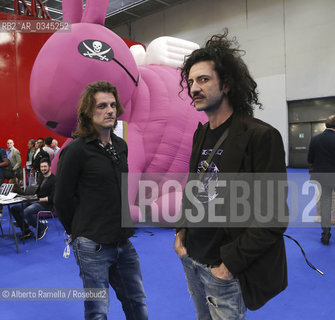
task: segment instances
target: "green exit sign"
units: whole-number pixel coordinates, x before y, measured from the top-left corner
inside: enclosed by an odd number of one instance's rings
[[[299,133],[299,138],[302,139],[304,138],[304,133]]]

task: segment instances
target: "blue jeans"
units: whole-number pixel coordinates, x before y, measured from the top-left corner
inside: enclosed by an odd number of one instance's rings
[[[111,285],[122,305],[127,320],[141,320],[148,319],[147,308],[145,301],[146,298],[143,286],[139,258],[135,249],[129,240],[113,245],[106,245],[97,243],[85,237],[77,237],[72,243],[72,245],[76,260],[80,270],[80,276],[82,279],[84,288],[106,288],[108,293],[109,284]],[[94,320],[107,319],[109,304],[109,298],[96,301],[85,301],[85,320]]]
[[[331,228],[331,217],[332,197],[332,193],[334,188],[330,186],[322,185],[322,190],[320,198],[320,202],[321,220],[321,226],[322,228],[324,233],[329,233]]]
[[[29,225],[33,226],[35,229],[37,225],[37,221],[35,216],[34,215],[38,213],[40,211],[45,210],[43,206],[39,203],[35,203],[31,204],[24,202],[26,203],[18,204],[11,206],[11,210],[12,214],[20,227],[23,227],[24,225],[23,219],[27,221]]]
[[[184,269],[189,291],[192,297],[194,302],[198,320],[243,320],[246,316],[246,307],[242,295],[240,285],[238,279],[228,280],[222,280],[213,275],[211,271],[211,267],[198,263],[188,256],[187,255],[181,258]]]

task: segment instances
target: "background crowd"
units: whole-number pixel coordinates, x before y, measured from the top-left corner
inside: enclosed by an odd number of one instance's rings
[[[28,141],[26,155],[26,162],[24,166],[23,161],[22,152],[15,147],[15,141],[11,138],[7,140],[7,148],[0,146],[0,185],[6,181],[10,183],[14,184],[14,192],[22,194],[25,186],[30,185],[37,184],[38,181],[42,174],[40,170],[40,163],[42,159],[47,159],[51,162],[60,149],[58,146],[58,141],[49,136],[44,139],[41,137],[37,139],[31,139]],[[0,214],[2,214],[2,206],[0,206]]]

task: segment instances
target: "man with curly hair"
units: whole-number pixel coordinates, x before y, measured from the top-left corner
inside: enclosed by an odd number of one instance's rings
[[[284,149],[280,133],[270,125],[253,117],[254,106],[263,107],[258,99],[257,86],[241,57],[244,52],[239,49],[237,40],[228,38],[228,30],[224,34],[212,36],[203,48],[196,50],[187,57],[181,70],[181,87],[187,89],[197,111],[204,111],[208,117],[208,121],[205,125],[200,124],[194,135],[192,151],[189,168],[190,173],[208,173],[212,175],[219,173],[281,173],[285,174],[286,170]],[[219,225],[204,227],[196,227],[190,224],[176,231],[175,249],[182,262],[188,284],[188,288],[194,302],[198,319],[205,320],[216,319],[245,319],[247,309],[256,310],[287,287],[287,272],[286,257],[283,234],[287,226],[286,222],[277,225],[273,224],[265,226],[259,225],[251,208],[251,218],[246,225]],[[213,192],[206,197],[206,191],[196,197],[204,206],[207,216],[211,215],[209,203],[219,195]],[[237,208],[235,213],[230,206],[214,206],[216,212],[218,207],[227,217],[240,214],[244,210]],[[226,137],[218,147],[212,159],[207,163],[209,155],[226,131]],[[183,209],[189,206],[184,193]],[[284,200],[283,210],[287,215],[287,206]]]

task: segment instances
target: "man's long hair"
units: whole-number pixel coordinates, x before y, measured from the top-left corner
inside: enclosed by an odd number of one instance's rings
[[[96,101],[94,95],[99,92],[111,93],[114,95],[116,102],[116,118],[119,117],[124,111],[123,107],[120,102],[119,96],[116,88],[106,81],[97,81],[88,85],[83,92],[79,101],[79,108],[77,114],[78,120],[77,127],[75,131],[72,135],[73,138],[80,137],[97,137],[100,135],[94,127],[92,121],[93,111],[96,105]],[[117,119],[116,119],[114,127],[115,128],[117,124]]]
[[[227,38],[229,30],[225,29],[223,34],[213,35],[207,42],[204,48],[201,48],[194,51],[187,57],[181,69],[181,78],[180,85],[183,91],[187,87],[189,96],[190,96],[190,88],[186,86],[190,70],[193,65],[199,62],[206,61],[214,61],[214,68],[218,75],[221,87],[226,86],[230,88],[230,90],[227,95],[229,104],[233,107],[235,113],[246,115],[253,116],[254,105],[258,105],[262,109],[262,105],[258,100],[257,84],[256,83],[251,76],[247,67],[241,57],[245,54],[245,51],[239,49],[239,45],[235,37],[231,39]]]

